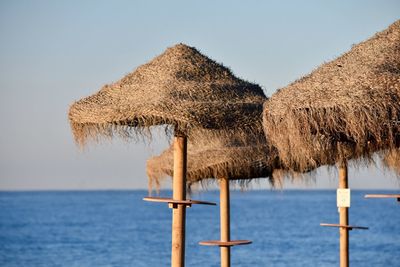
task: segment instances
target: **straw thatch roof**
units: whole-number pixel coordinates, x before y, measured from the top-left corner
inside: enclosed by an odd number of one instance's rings
[[[269,178],[270,183],[273,185],[281,184],[283,177],[295,178],[299,176],[306,177],[313,177],[310,175],[305,175],[288,170],[280,161],[277,150],[272,146],[268,144],[262,128],[261,107],[259,111],[251,114],[254,118],[258,118],[258,120],[253,121],[251,127],[256,130],[253,135],[240,134],[240,131],[233,131],[228,134],[220,134],[221,130],[197,129],[192,132],[196,139],[196,142],[188,141],[187,158],[187,180],[188,186],[199,182],[205,186],[216,179],[225,178],[237,182],[242,185],[246,185],[251,180],[257,178]],[[147,174],[149,178],[149,189],[155,185],[159,187],[161,180],[166,177],[173,177],[173,145],[160,155],[150,158],[147,162]],[[310,169],[301,171],[306,172],[313,171]]]
[[[273,145],[277,147],[280,157],[284,164],[293,168],[301,169],[356,158],[370,158],[371,154],[382,149],[388,149],[399,146],[400,140],[400,21],[396,21],[390,27],[374,36],[366,41],[352,47],[350,51],[330,62],[324,64],[309,74],[275,93],[264,105],[263,122],[265,133]]]
[[[255,178],[267,177],[273,184],[273,173],[275,168],[279,170],[279,160],[277,156],[277,151],[267,145],[264,138],[263,143],[257,141],[253,143],[251,142],[243,142],[241,138],[231,137],[220,138],[216,136],[212,138],[203,139],[202,142],[188,144],[187,182],[189,186],[195,183],[207,181],[214,178],[227,178],[230,180],[237,180],[243,184]],[[151,188],[153,184],[159,185],[160,180],[168,176],[173,177],[173,146],[164,151],[161,155],[150,158],[147,162],[147,172]],[[260,133],[261,138],[264,133]],[[205,134],[205,136],[210,136],[210,134]]]
[[[268,148],[264,147],[239,147],[235,148],[229,148],[213,149],[198,151],[189,148],[188,158],[187,181],[189,185],[208,179],[219,178],[227,178],[230,180],[244,180],[263,177],[272,177],[273,168],[272,170],[273,163],[269,165],[265,156],[268,152]],[[150,185],[159,184],[162,179],[168,176],[173,177],[173,152],[170,147],[160,155],[149,159],[147,162],[147,173],[150,180]]]
[[[79,144],[83,144],[90,138],[96,139],[100,136],[110,136],[117,134],[124,136],[131,136],[139,131],[154,125],[169,125],[174,129],[187,135],[192,128],[234,128],[238,126],[245,132],[252,132],[251,126],[253,118],[247,115],[253,112],[265,98],[262,89],[257,85],[242,80],[234,76],[230,70],[205,56],[194,48],[183,44],[178,44],[168,49],[162,54],[128,74],[120,80],[112,84],[104,86],[99,92],[75,102],[69,109],[69,119],[75,139]]]

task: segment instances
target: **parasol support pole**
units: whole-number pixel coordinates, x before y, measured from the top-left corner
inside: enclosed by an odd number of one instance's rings
[[[249,240],[230,240],[230,201],[229,178],[219,178],[220,188],[220,240],[216,240],[200,241],[199,244],[209,246],[220,246],[221,267],[230,267],[230,246],[245,245],[253,243]]]
[[[223,178],[219,180],[220,184],[220,237],[222,242],[230,242],[230,199],[229,182],[228,178]],[[230,246],[220,246],[221,260],[221,267],[230,267]]]
[[[173,154],[174,156],[173,179],[173,199],[179,201],[186,200],[186,175],[187,153],[187,137],[182,134],[180,136],[175,132],[174,141],[174,150]],[[176,205],[172,210],[172,241],[171,264],[172,267],[184,267],[185,257],[185,227],[186,205]]]
[[[349,267],[349,228],[343,227],[339,227],[340,239],[340,267]],[[341,162],[339,165],[339,189],[348,189],[348,171],[347,162]],[[348,207],[339,207],[339,225],[348,225],[349,220],[348,213]]]

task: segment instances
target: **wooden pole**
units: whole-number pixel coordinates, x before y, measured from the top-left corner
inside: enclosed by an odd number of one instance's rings
[[[349,267],[349,228],[339,227],[340,237],[340,267]],[[344,189],[348,188],[348,171],[347,162],[344,162],[339,165],[339,188]],[[340,225],[348,225],[349,220],[348,219],[348,207],[339,207],[339,215]]]
[[[173,200],[186,200],[186,174],[187,152],[187,140],[186,136],[176,134],[174,138],[174,159],[173,182]],[[184,267],[185,257],[185,219],[186,205],[173,205],[172,232],[172,242],[171,265],[173,267]]]
[[[220,233],[221,241],[226,242],[230,241],[230,201],[229,180],[226,178],[222,178],[220,181]],[[230,246],[220,246],[221,260],[221,267],[230,267]]]

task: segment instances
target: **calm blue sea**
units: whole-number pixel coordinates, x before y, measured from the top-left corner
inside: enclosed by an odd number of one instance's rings
[[[93,191],[89,192],[69,191],[55,192],[0,192],[0,266],[131,266],[140,267],[170,266],[171,211],[166,204],[143,202],[142,198],[147,195],[147,191]],[[231,196],[231,234],[233,239],[249,239],[253,241],[252,245],[232,247],[232,266],[338,266],[338,229],[319,226],[320,222],[337,223],[336,191],[232,191]],[[354,230],[350,232],[350,266],[400,266],[400,203],[392,199],[364,199],[362,195],[373,192],[361,191],[352,191],[352,205],[350,209],[350,224],[369,226],[369,230]],[[219,207],[197,205],[187,210],[186,266],[219,266],[219,249],[215,247],[204,247],[197,244],[199,240],[219,239]],[[218,190],[194,194],[192,198],[218,202],[219,195]],[[162,191],[161,195],[171,195],[170,191]]]

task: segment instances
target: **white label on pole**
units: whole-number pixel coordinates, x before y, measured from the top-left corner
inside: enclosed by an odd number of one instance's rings
[[[350,207],[350,189],[337,189],[337,207]]]

